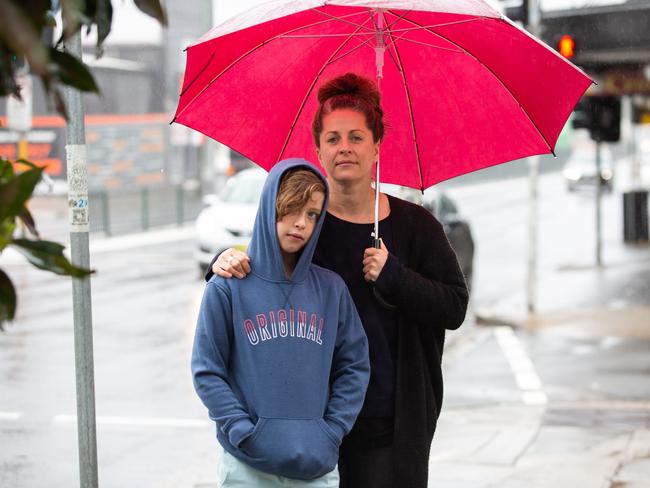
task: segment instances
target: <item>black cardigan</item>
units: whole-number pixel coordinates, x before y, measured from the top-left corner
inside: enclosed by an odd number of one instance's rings
[[[385,301],[397,307],[399,323],[396,386],[395,423],[394,439],[396,480],[401,488],[419,488],[427,486],[429,451],[442,403],[443,387],[441,364],[446,329],[455,330],[464,322],[468,301],[468,291],[456,257],[439,222],[423,207],[389,196],[393,224],[394,248],[392,252],[396,258],[399,278],[390,286],[378,279],[377,288]]]

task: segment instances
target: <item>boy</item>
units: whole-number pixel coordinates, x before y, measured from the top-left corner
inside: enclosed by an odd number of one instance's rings
[[[224,450],[220,469],[221,487],[233,486],[270,487],[279,486],[338,487],[337,459],[340,441],[350,430],[362,405],[369,377],[368,345],[363,328],[346,286],[338,275],[311,263],[324,216],[327,198],[327,183],[318,170],[305,160],[291,159],[278,163],[270,172],[263,189],[248,252],[255,269],[245,280],[228,280],[214,276],[207,284],[199,315],[192,357],[192,367],[195,389],[217,425],[217,437]]]

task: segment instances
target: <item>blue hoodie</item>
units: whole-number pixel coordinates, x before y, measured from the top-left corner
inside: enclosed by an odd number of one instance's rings
[[[332,471],[336,466],[340,441],[350,430],[362,406],[369,378],[368,346],[364,330],[346,285],[338,275],[311,262],[325,214],[324,207],[310,240],[302,250],[291,278],[286,278],[276,231],[276,197],[282,175],[290,168],[307,167],[323,177],[313,165],[301,159],[290,159],[279,163],[271,170],[264,186],[248,251],[253,271],[243,280],[212,277],[206,286],[199,314],[192,356],[192,369],[195,389],[217,425],[217,437],[224,449],[248,465],[265,472],[296,479],[314,479]]]

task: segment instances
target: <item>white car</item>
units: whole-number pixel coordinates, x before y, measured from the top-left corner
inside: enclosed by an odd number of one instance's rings
[[[260,197],[267,173],[259,168],[251,168],[241,171],[230,178],[220,195],[207,195],[204,200],[209,206],[200,212],[195,223],[197,243],[195,257],[201,270],[205,270],[214,256],[231,247],[245,250],[249,244]]]
[[[422,193],[418,190],[391,184],[380,184],[381,191],[425,207],[439,220],[450,243],[457,256],[460,267],[465,277],[468,288],[471,292],[473,276],[474,242],[469,222],[461,216],[455,202],[441,190],[436,187],[429,188]]]
[[[576,149],[570,155],[564,167],[563,173],[567,183],[567,189],[572,192],[580,187],[594,187],[597,181],[596,174],[596,150],[595,146]],[[600,180],[604,190],[610,192],[613,188],[614,166],[612,154],[607,146],[603,146],[601,152]]]

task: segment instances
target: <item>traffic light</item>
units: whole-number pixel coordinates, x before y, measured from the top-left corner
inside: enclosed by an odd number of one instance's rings
[[[590,96],[588,97],[583,97],[574,109],[573,128],[576,129],[584,128],[589,130],[591,138],[596,141],[603,142],[617,142],[620,138],[621,101],[619,97],[613,96]]]
[[[566,58],[569,59],[573,58],[575,54],[575,42],[572,36],[565,34],[560,39],[558,43],[558,50],[561,55]]]

